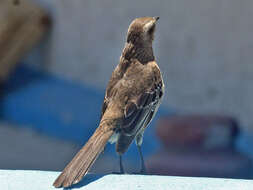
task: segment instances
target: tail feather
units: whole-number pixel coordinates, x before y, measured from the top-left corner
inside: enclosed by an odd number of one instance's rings
[[[103,150],[107,142],[112,135],[113,134],[113,130],[105,131],[101,129],[103,128],[99,127],[88,141],[72,160],[65,168],[55,181],[53,185],[56,187],[68,187],[79,182],[88,171],[97,158],[98,156]]]

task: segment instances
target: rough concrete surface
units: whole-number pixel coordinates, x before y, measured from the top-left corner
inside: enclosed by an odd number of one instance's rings
[[[247,180],[220,179],[212,178],[202,178],[180,177],[139,175],[108,175],[104,176],[100,175],[92,175],[88,174],[80,183],[73,186],[73,188],[68,189],[93,190],[97,190],[101,189],[106,190],[117,190],[121,189],[128,190],[165,190],[204,190],[252,190],[253,186],[253,181]],[[59,172],[33,171],[15,170],[0,170],[0,184],[2,189],[9,190],[17,190],[15,189],[24,190],[35,190],[56,189],[51,185],[55,179],[59,174]]]

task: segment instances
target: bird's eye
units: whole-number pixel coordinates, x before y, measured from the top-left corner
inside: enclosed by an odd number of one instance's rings
[[[150,35],[153,34],[155,29],[155,25],[153,25],[148,31],[148,32]]]

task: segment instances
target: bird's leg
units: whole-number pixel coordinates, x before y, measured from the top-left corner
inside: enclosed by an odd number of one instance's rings
[[[144,160],[142,152],[141,147],[143,140],[143,135],[144,131],[141,131],[136,137],[136,143],[140,157],[141,161],[141,168],[139,174],[146,174],[146,169]]]
[[[124,174],[125,173],[124,170],[122,160],[122,155],[119,155],[119,159],[120,169],[120,174]]]
[[[125,173],[122,161],[122,155],[119,155],[119,161],[120,171],[118,172],[112,172],[112,174],[124,174]]]
[[[146,168],[143,156],[141,149],[141,145],[137,145],[141,160],[141,167],[140,174],[146,174]]]

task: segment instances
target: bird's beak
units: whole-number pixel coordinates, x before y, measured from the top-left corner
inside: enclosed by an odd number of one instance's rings
[[[160,17],[154,17],[155,21],[158,21]]]

